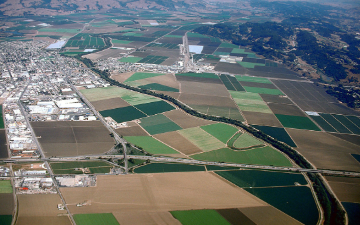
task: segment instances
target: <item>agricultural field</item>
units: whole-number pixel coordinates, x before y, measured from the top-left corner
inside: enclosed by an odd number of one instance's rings
[[[202,129],[198,127],[193,127],[195,128],[191,128],[180,130],[178,132],[187,139],[202,150],[206,152],[209,151],[217,149],[224,148],[225,144],[213,136]]]
[[[157,114],[159,115],[156,115],[144,118],[139,121],[141,121],[140,125],[150,134],[152,135],[169,132],[183,129],[165,116],[161,114]]]
[[[319,127],[311,121],[308,117],[296,116],[292,116],[279,114],[275,114],[276,116],[284,127],[288,128],[292,128],[310,130],[317,131],[321,131]]]
[[[119,225],[118,221],[116,219],[112,213],[96,213],[92,214],[77,214],[73,215],[76,224],[81,225],[99,225],[103,224],[112,225]]]
[[[255,93],[247,92],[239,92],[229,91],[231,95],[235,102],[242,111],[258,112],[263,113],[267,113],[272,114],[272,112],[265,102],[262,99],[259,94]]]
[[[272,127],[268,126],[264,126],[252,125],[252,126],[270,136],[276,138],[276,139],[285,143],[292,147],[297,147],[293,140],[292,139],[289,135],[284,128]]]
[[[127,58],[123,58],[119,59],[120,62],[135,63],[136,63],[144,58],[138,57],[125,57]]]
[[[246,133],[245,133],[241,135],[234,141],[234,142],[231,147],[233,147],[236,149],[240,149],[240,150],[244,149],[248,149],[251,148],[264,146],[264,144],[262,142]]]
[[[64,122],[61,121],[57,122],[30,122],[37,137],[42,137],[38,139],[46,156],[72,156],[96,154],[100,154],[110,150],[114,145],[114,140],[110,137],[109,132],[100,121],[68,121]]]
[[[178,172],[188,172],[201,171],[205,171],[205,166],[201,165],[196,165],[180,164],[176,164],[158,163],[153,163],[135,168],[134,173],[159,173]]]
[[[175,131],[171,132],[170,132],[159,134],[154,135],[154,137],[169,146],[186,155],[189,155],[197,153],[203,152],[200,148],[191,142],[186,138],[179,133]]]
[[[113,167],[113,166],[103,161],[83,161],[79,162],[62,162],[50,163],[52,169],[55,174],[74,174],[93,173],[109,173],[111,168]]]
[[[360,201],[360,194],[359,190],[360,186],[360,180],[359,178],[343,177],[336,177],[326,176],[326,179],[334,192],[341,202],[354,202],[359,203]]]
[[[180,211],[173,211],[170,213],[184,225],[199,224],[220,225],[230,225],[230,223],[224,218],[215,210],[207,209],[203,209],[205,210],[200,210]]]
[[[144,149],[146,151],[152,154],[157,154],[155,155],[162,154],[179,154],[179,152],[178,152],[159,141],[149,136],[125,136],[124,139],[129,142]]]
[[[3,114],[2,111],[3,113],[2,109],[2,105],[0,105],[0,129],[4,129],[4,123]]]
[[[0,194],[14,193],[13,192],[13,190],[10,180],[0,180]]]
[[[7,146],[6,143],[6,136],[5,136],[6,134],[4,129],[0,129],[0,158],[7,158],[9,157],[8,152]]]
[[[18,203],[19,207],[18,212],[18,216],[16,224],[19,225],[35,224],[44,225],[52,224],[57,225],[71,225],[70,220],[64,211],[60,211],[57,209],[57,205],[62,203],[60,197],[56,194],[38,194],[36,195],[18,195]],[[60,214],[62,216],[57,216]]]
[[[206,125],[208,126],[203,126],[200,128],[204,130],[208,133],[216,138],[222,142],[226,144],[229,139],[237,132],[238,132],[238,129],[230,125],[222,123],[215,123],[217,124]]]
[[[282,166],[286,167],[287,166],[293,166],[290,162],[286,157],[276,150],[272,149],[273,148],[266,146],[268,147],[256,148],[250,150],[242,151],[235,151],[228,148],[224,148],[203,153],[192,155],[191,154],[191,158],[198,160],[213,161],[227,162],[231,163],[248,164],[265,165]]]
[[[142,118],[148,116],[131,105],[126,107],[119,108],[113,109],[100,111],[100,114],[104,117],[110,117],[116,121],[118,123],[120,123],[133,120],[136,119]]]
[[[151,43],[146,46],[147,47],[163,48],[168,49],[179,49],[179,46],[177,44],[165,43]]]
[[[69,39],[65,46],[63,47],[77,47],[80,49],[97,49],[101,48],[105,46],[104,40],[102,38],[96,37],[92,37],[91,34],[81,33]]]
[[[350,116],[334,114],[317,113],[315,114],[310,115],[312,119],[319,124],[320,127],[324,130],[328,132],[332,132],[348,134],[355,134],[359,135],[360,133],[360,120],[358,117],[354,116]]]
[[[214,124],[215,122],[199,118],[192,116],[180,110],[173,110],[163,113],[163,114],[177,124],[182,128],[185,129],[199,126],[203,126],[211,124]]]
[[[347,202],[342,202],[342,204],[344,207],[347,213],[348,217],[348,224],[351,225],[355,225],[360,223],[359,215],[360,211],[360,205],[359,203]]]
[[[137,62],[139,63],[156,64],[160,64],[164,62],[168,57],[166,56],[159,56],[153,55],[149,55],[139,61]]]

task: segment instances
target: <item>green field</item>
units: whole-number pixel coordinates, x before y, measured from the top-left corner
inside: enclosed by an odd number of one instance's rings
[[[231,95],[235,102],[241,110],[246,111],[258,112],[267,113],[272,113],[272,112],[265,102],[262,99],[258,93],[243,92],[229,91]]]
[[[256,66],[265,66],[265,64],[258,63],[244,62],[237,62],[237,63],[246,68],[254,68]]]
[[[360,134],[360,128],[358,127],[345,116],[343,115],[333,114],[331,115],[340,122],[348,129],[353,133],[356,134]]]
[[[81,29],[70,29],[54,28],[42,28],[37,31],[42,32],[51,32],[66,33],[77,33],[81,31]]]
[[[190,128],[178,131],[179,133],[201,149],[201,150],[205,151],[209,151],[222,148],[225,147],[224,143],[223,143],[205,131],[198,127],[193,127],[195,128]]]
[[[229,139],[238,131],[238,129],[230,125],[222,123],[217,123],[215,124],[208,125],[206,126],[202,126],[201,129],[205,130],[205,131],[213,136],[225,144],[226,144]]]
[[[129,142],[142,148],[146,151],[152,154],[179,154],[179,152],[178,152],[164,144],[149,136],[125,136],[124,139]]]
[[[262,187],[283,186],[294,186],[296,183],[302,185],[307,185],[307,182],[302,174],[274,172],[267,171],[253,170],[235,170],[231,171],[221,171],[215,172],[219,175],[238,186],[242,188],[251,187]]]
[[[13,190],[10,180],[0,180],[0,193],[13,193]]]
[[[168,103],[164,101],[157,101],[148,103],[143,104],[139,104],[135,107],[148,115],[153,115],[164,112],[174,110],[172,109],[176,109],[173,106]]]
[[[272,82],[266,78],[255,77],[245,76],[235,76],[238,81],[250,82],[259,83],[265,83],[272,84]]]
[[[164,91],[173,92],[179,92],[179,89],[178,89],[171,87],[156,83],[151,83],[149,84],[137,86],[140,88],[150,90]]]
[[[171,35],[167,35],[164,37],[173,38],[181,38],[184,36],[178,35],[173,35],[169,34]]]
[[[206,78],[219,79],[219,76],[216,75],[212,73],[183,73],[179,74],[176,74],[176,76],[182,76],[197,77]]]
[[[174,172],[182,172],[201,171],[205,171],[205,166],[201,165],[195,165],[181,164],[177,164],[157,163],[152,163],[144,166],[139,167],[134,170],[134,173],[155,173]]]
[[[285,213],[304,224],[309,225],[313,225],[317,224],[319,215],[317,207],[311,191],[309,187],[305,186],[295,186],[291,187],[264,188],[243,188],[245,190]]]
[[[297,147],[296,145],[284,128],[272,127],[266,126],[252,125],[252,126],[270,136],[274,138],[287,144],[292,147]]]
[[[120,225],[112,213],[96,213],[94,214],[74,214],[73,217],[77,225],[105,225],[103,224],[110,225]]]
[[[125,107],[113,109],[108,110],[100,111],[100,114],[104,117],[110,117],[116,121],[118,123],[126,122],[127,121],[131,121],[135,119],[140,119],[138,118],[146,117],[147,115],[132,106],[128,106],[126,107]]]
[[[151,73],[141,72],[137,72],[135,73],[130,77],[126,80],[125,79],[125,83],[130,81],[134,81],[148,78],[164,75],[165,74],[159,73]]]
[[[310,115],[311,118],[324,130],[328,132],[339,132],[336,130],[327,122],[320,116],[316,116]]]
[[[140,124],[146,131],[152,135],[169,132],[183,129],[171,120],[162,114],[152,116],[141,119],[141,123]]]
[[[253,149],[244,151],[236,151],[226,148],[221,149],[208,152],[200,153],[201,154],[192,155],[191,157],[197,160],[201,160],[210,161],[235,163],[244,164],[270,165],[277,166],[291,167],[292,165],[288,159],[283,155],[279,152],[275,150],[270,147],[266,146],[267,147],[257,148]]]
[[[280,90],[276,89],[262,88],[256,87],[252,87],[244,86],[244,88],[247,92],[263,94],[280,95],[284,95]]]
[[[12,223],[12,215],[0,215],[0,224],[3,225],[11,225]]]
[[[123,58],[119,59],[120,62],[135,63],[136,63],[142,59],[144,58],[138,57],[125,57],[127,58]]]
[[[279,120],[284,127],[291,128],[301,129],[310,130],[321,131],[308,117],[294,116],[285,115],[279,114],[275,114],[275,115]]]
[[[323,113],[319,113],[321,117],[325,120],[333,127],[339,132],[342,133],[351,133],[349,134],[353,133],[348,129],[333,116],[334,115]]]
[[[253,137],[246,133],[243,134],[237,138],[233,144],[233,148],[234,147],[238,149],[242,149],[251,147],[265,145],[262,142]]]
[[[85,95],[86,98],[90,101],[97,101],[102,100],[119,97],[127,95],[134,94],[135,92],[128,91],[128,90],[113,86],[109,86],[109,87],[100,88],[96,88],[80,90],[81,93]]]
[[[134,41],[130,41],[122,40],[112,39],[112,43],[115,44],[129,44],[133,42]]]
[[[215,210],[209,209],[205,209],[203,210],[198,210],[178,211],[172,211],[171,213],[174,217],[180,221],[182,225],[230,225],[230,223],[224,218]]]
[[[71,38],[70,38],[64,47],[79,47],[79,49],[96,49],[101,48],[105,46],[105,44],[102,38],[96,37],[94,37],[89,34],[84,33],[80,33],[75,36]]]
[[[4,123],[3,114],[2,111],[3,113],[2,106],[2,105],[0,105],[0,129],[4,129]]]
[[[123,95],[122,98],[124,100],[130,104],[135,106],[138,105],[153,102],[162,101],[159,99],[148,95],[140,94],[142,93],[132,92],[128,92],[128,94],[127,95]]]
[[[246,54],[247,54],[245,51],[245,49],[240,49],[235,47],[234,49],[233,47],[233,51],[232,49],[231,53]]]

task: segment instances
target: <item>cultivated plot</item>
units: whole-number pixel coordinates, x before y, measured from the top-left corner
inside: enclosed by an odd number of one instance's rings
[[[180,110],[173,110],[163,113],[163,115],[164,115],[170,119],[182,128],[184,129],[189,128],[200,126],[208,125],[210,124],[214,124],[215,122],[199,118],[192,116]]]
[[[296,116],[285,115],[279,114],[275,114],[276,116],[284,127],[288,128],[292,128],[309,130],[320,131],[320,128],[311,121],[308,117]]]
[[[262,99],[259,94],[255,93],[245,92],[239,92],[229,91],[229,92],[237,105],[243,111],[259,112],[264,113],[272,113],[272,112],[267,105]]]
[[[152,137],[148,136],[125,136],[124,139],[129,142],[144,149],[146,151],[152,154],[177,154],[180,153],[176,151],[168,146],[157,140]]]
[[[162,114],[158,114],[153,116],[147,117],[140,120],[141,121],[140,125],[150,134],[152,135],[169,132],[183,129],[168,118]]]
[[[195,128],[190,128],[178,131],[179,133],[202,150],[206,152],[207,151],[218,149],[225,147],[225,144],[223,143],[219,140],[202,129],[198,127],[193,127]]]
[[[180,152],[186,155],[189,155],[197,153],[202,152],[202,150],[176,131],[172,131],[174,132],[170,132],[154,135],[155,138],[168,145]]]
[[[205,126],[202,126],[201,129],[205,130],[205,131],[213,136],[222,142],[226,144],[229,139],[237,132],[238,132],[238,129],[230,125],[222,123],[217,123],[209,125]]]

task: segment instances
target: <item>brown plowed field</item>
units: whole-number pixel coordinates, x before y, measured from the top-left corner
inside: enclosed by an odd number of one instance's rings
[[[333,135],[338,138],[340,138],[347,141],[360,146],[360,137],[357,135],[343,134],[333,133],[328,133],[332,135]]]
[[[240,82],[242,86],[253,87],[264,88],[273,89],[277,89],[276,86],[272,85],[274,84],[264,83],[248,82],[242,81],[238,81]]]
[[[265,206],[263,207],[242,208],[238,209],[246,216],[250,219],[257,224],[262,225],[277,225],[281,224],[292,225],[298,225],[303,224],[298,221],[279,210],[271,206]]]
[[[68,217],[69,216],[58,216],[58,214],[66,214],[66,211],[61,211],[57,209],[57,204],[62,203],[59,196],[56,194],[39,194],[35,195],[18,195],[19,208],[18,215],[18,219],[16,225],[26,225],[30,224],[45,225],[51,224],[58,225],[72,225]]]
[[[114,140],[110,137],[109,132],[100,121],[81,121],[71,122],[60,121],[56,122],[33,122],[31,123],[37,137],[42,137],[38,139],[43,149],[44,153],[48,156],[73,156],[87,154],[99,154],[108,151],[114,144]]]
[[[297,116],[306,116],[306,114],[297,107],[298,106],[285,104],[272,103],[268,103],[268,105],[275,115],[276,114],[288,115]]]
[[[251,225],[256,225],[256,224],[242,213],[242,212],[235,208],[236,209],[221,209],[215,210],[228,221],[232,224]]]
[[[283,127],[274,114],[264,113],[256,112],[242,111],[242,112],[248,123],[248,124],[257,125],[268,126],[279,127]]]
[[[0,205],[0,215],[12,215],[14,210],[14,200],[13,193],[0,193],[1,204]]]
[[[116,129],[116,131],[119,135],[126,136],[149,136],[147,132],[138,125],[137,123],[133,122],[127,122],[128,127],[127,127]]]
[[[220,62],[216,64],[215,70],[218,71],[223,72],[227,72],[235,74],[246,75],[247,70],[243,67],[237,63],[231,64],[233,63],[228,63]]]
[[[156,83],[171,87],[178,89],[179,89],[179,83],[176,79],[174,75],[170,74],[166,74],[166,75],[152,77],[144,79],[143,80],[148,82],[149,83]]]
[[[318,168],[324,168],[337,170],[341,170],[360,171],[360,164],[350,154],[360,154],[360,146],[351,143],[324,132],[320,132],[304,130],[285,128],[294,141],[298,147],[297,150],[303,155]]]
[[[181,223],[176,219],[172,216],[170,212],[139,212],[135,211],[131,212],[122,212],[118,211],[114,213],[113,214],[118,221],[121,225],[140,225],[149,224],[147,225],[154,224],[166,224],[181,225]]]
[[[215,123],[216,122],[206,120],[192,116],[189,115],[185,113],[180,110],[174,110],[163,113],[163,114],[174,122],[182,128],[187,129],[185,128],[190,128],[194,127],[207,125]]]
[[[131,105],[127,103],[127,102],[120,98],[110,98],[112,99],[101,100],[92,102],[91,104],[95,107],[97,111],[101,111],[106,110],[118,108],[129,106]]]
[[[181,93],[193,94],[206,95],[210,97],[210,96],[229,97],[230,95],[228,91],[223,84],[204,83],[196,82],[185,81],[181,81]]]
[[[207,105],[220,107],[233,108],[237,108],[236,104],[235,103],[230,97],[210,96],[198,94],[181,93],[179,100],[184,103],[190,105]]]
[[[333,177],[327,176],[326,179],[327,179],[330,186],[335,193],[339,200],[343,202],[355,202],[359,203],[360,201],[360,178],[353,178],[337,177]]]
[[[127,73],[115,73],[111,75],[111,79],[113,79],[117,81],[122,83],[134,74],[134,72],[129,72]]]
[[[177,210],[185,210],[211,208],[215,209],[228,208],[235,208],[265,206],[267,204],[244,190],[226,182],[209,172],[200,172],[184,173],[180,172],[178,173],[138,174],[133,174],[125,176],[97,176],[97,186],[88,188],[60,188],[70,210],[73,214],[84,213],[101,213],[112,212],[117,216],[116,212],[126,213],[143,212],[163,212]],[[76,207],[77,203],[87,201],[91,202],[91,205],[80,207]]]
[[[198,153],[202,152],[202,150],[193,144],[188,140],[177,132],[175,131],[171,132],[169,132],[161,134],[158,134],[154,136],[156,138],[170,146],[179,151],[187,155]]]
[[[293,104],[289,98],[288,100],[288,98],[281,95],[262,94],[260,94],[260,95],[265,102],[279,103],[284,104]]]

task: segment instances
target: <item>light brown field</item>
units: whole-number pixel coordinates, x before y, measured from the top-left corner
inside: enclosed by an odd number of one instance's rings
[[[128,127],[127,127],[116,129],[116,131],[119,135],[126,136],[149,136],[149,134],[142,128],[136,123],[134,122],[127,122]]]
[[[182,128],[187,129],[185,128],[190,128],[194,127],[207,125],[212,124],[216,123],[215,122],[207,120],[206,120],[192,116],[189,115],[185,113],[180,110],[174,110],[163,113],[163,114],[174,122]]]
[[[188,140],[177,132],[175,131],[171,132],[169,132],[161,134],[158,134],[154,136],[156,138],[170,146],[179,151],[187,155],[203,152],[202,150],[193,144]]]
[[[178,89],[179,89],[179,83],[176,79],[174,75],[170,74],[166,74],[166,75],[159,76],[147,78],[142,80],[149,82],[147,83],[158,83],[167,86],[172,87]]]
[[[118,108],[129,106],[131,105],[127,103],[127,102],[120,98],[110,98],[110,99],[95,101],[91,103],[96,109],[97,111],[101,111],[106,110]]]
[[[360,154],[360,146],[351,143],[324,132],[320,132],[304,130],[293,129],[285,128],[294,141],[298,147],[297,150],[309,160],[318,168],[324,168],[337,170],[341,170],[360,171],[360,166],[359,162],[354,159],[350,154]]]
[[[242,112],[248,123],[254,125],[271,126],[278,127],[282,127],[281,123],[279,121],[274,114],[265,113],[255,112],[242,111]]]
[[[305,116],[307,115],[296,106],[291,104],[282,104],[272,103],[268,103],[269,108],[272,110],[274,114],[292,115],[295,116]]]
[[[229,97],[230,95],[229,93],[223,84],[211,83],[206,83],[187,81],[181,81],[181,88],[180,92],[182,93],[193,94],[205,95],[210,96]]]
[[[327,179],[330,186],[335,193],[339,200],[345,202],[355,202],[360,203],[360,178],[353,178],[337,177],[333,177],[327,176],[326,179]]]
[[[257,224],[276,225],[283,224],[292,225],[296,225],[303,224],[288,215],[277,209],[271,206],[261,206],[263,207],[239,208],[239,209],[242,213],[250,219]]]
[[[182,102],[189,105],[207,105],[221,107],[233,108],[237,108],[237,107],[234,101],[229,97],[209,96],[207,95],[195,94],[181,93],[179,99]]]
[[[0,215],[12,215],[14,210],[14,198],[13,193],[0,193],[1,204],[0,205]]]
[[[57,204],[62,203],[59,196],[56,194],[38,194],[36,195],[18,195],[19,208],[18,215],[18,219],[15,225],[26,225],[30,224],[45,225],[51,224],[58,225],[72,225],[67,215],[61,215],[66,213],[66,211],[61,211],[57,209]]]
[[[223,180],[210,172],[199,172],[181,173],[138,174],[133,174],[125,176],[98,176],[97,186],[89,188],[60,188],[71,212],[75,214],[80,213],[99,213],[112,212],[117,216],[116,212],[126,213],[143,212],[163,212],[177,210],[185,210],[210,208],[214,209],[227,208],[237,208],[263,206],[267,204],[244,190]],[[91,201],[91,205],[76,208],[76,204],[85,201]]]
[[[113,79],[117,81],[122,83],[134,74],[136,72],[129,72],[127,73],[114,73],[111,75],[111,79]]]

